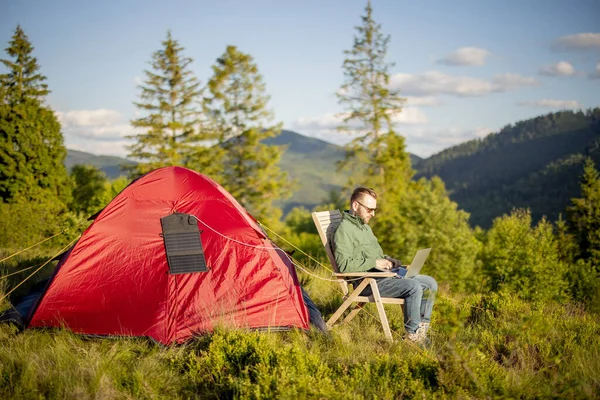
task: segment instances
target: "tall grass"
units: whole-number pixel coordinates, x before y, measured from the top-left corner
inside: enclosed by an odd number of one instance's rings
[[[595,398],[600,392],[600,318],[569,305],[524,302],[508,295],[491,293],[460,297],[442,289],[434,310],[430,349],[422,349],[402,340],[402,315],[400,307],[386,306],[396,340],[391,344],[385,339],[376,316],[376,310],[370,305],[349,324],[337,326],[328,337],[315,330],[278,333],[262,333],[219,329],[184,345],[165,347],[143,338],[104,339],[79,336],[64,330],[27,330],[20,333],[8,325],[0,325],[0,398],[122,399],[133,398],[325,398],[338,399],[385,398]],[[327,318],[341,302],[341,294],[334,283],[303,275],[302,280],[314,301]],[[14,266],[28,264],[26,259],[14,261]],[[39,262],[38,255],[30,262]],[[16,282],[11,280],[5,289]]]

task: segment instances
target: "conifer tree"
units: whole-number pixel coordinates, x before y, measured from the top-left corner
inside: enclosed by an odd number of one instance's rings
[[[449,199],[443,183],[439,180],[414,182],[412,178],[414,174],[403,136],[395,131],[395,117],[401,112],[404,101],[398,90],[391,87],[389,70],[394,64],[385,62],[390,38],[382,33],[381,25],[374,21],[371,3],[367,2],[361,26],[356,27],[353,48],[344,53],[346,57],[343,64],[345,80],[338,92],[338,101],[345,109],[343,124],[339,127],[340,131],[360,134],[346,148],[346,156],[339,168],[347,168],[352,172],[348,186],[364,185],[374,188],[378,195],[378,213],[372,221],[373,228],[381,243],[384,250],[401,258],[410,256],[420,247],[435,247],[429,261],[437,267],[435,276],[442,281],[451,283],[454,290],[474,289],[464,278],[472,276],[475,271],[475,255],[479,246],[468,224],[468,215],[457,208],[456,204]]]
[[[345,80],[338,92],[339,103],[345,108],[343,123],[338,129],[343,132],[359,131],[359,136],[346,146],[346,157],[338,167],[347,168],[352,172],[348,185],[351,188],[357,185],[367,185],[374,188],[381,197],[380,208],[382,212],[375,221],[382,231],[390,233],[395,230],[402,229],[397,222],[400,218],[400,204],[409,190],[414,172],[411,167],[409,155],[406,151],[404,138],[395,131],[394,117],[402,111],[403,100],[399,95],[399,91],[391,88],[389,69],[394,65],[385,61],[390,37],[383,34],[380,25],[373,20],[371,3],[367,2],[361,26],[357,26],[352,49],[344,52],[346,58],[343,64]]]
[[[592,160],[588,158],[585,163],[584,168],[584,172],[581,181],[581,191],[582,197],[572,199],[573,206],[568,208],[569,219],[573,227],[579,245],[580,257],[589,261],[596,267],[597,273],[600,273],[600,175],[596,169]]]
[[[264,144],[262,140],[279,135],[281,128],[280,124],[272,124],[273,114],[267,107],[269,98],[265,92],[265,85],[252,56],[239,51],[235,46],[228,46],[223,54],[212,67],[213,75],[208,83],[209,95],[206,99],[206,105],[212,129],[219,132],[219,141],[225,153],[222,185],[245,207],[257,218],[266,218],[270,213],[273,200],[286,197],[291,187],[286,174],[280,170],[278,165],[282,152],[281,148]]]
[[[22,103],[26,100],[37,100],[40,104],[45,100],[45,96],[49,93],[47,86],[44,82],[47,78],[39,73],[39,66],[36,58],[32,56],[33,47],[20,25],[18,25],[10,42],[10,46],[5,49],[8,55],[15,60],[0,60],[9,71],[5,74],[0,74],[0,83],[5,101],[12,104]]]
[[[22,28],[18,25],[6,51],[10,58],[0,60],[8,69],[7,73],[0,75],[0,92],[3,98],[0,102],[0,199],[5,202],[32,201],[46,200],[51,202],[57,200],[66,205],[71,196],[70,180],[63,162],[66,156],[60,125],[53,111],[42,103],[49,92],[45,83],[46,78],[40,74],[36,58],[32,56],[33,48]]]
[[[349,167],[355,170],[354,178],[361,181],[360,175],[364,174],[368,177],[377,179],[379,185],[384,185],[386,169],[392,167],[384,165],[394,157],[393,174],[407,181],[413,174],[408,155],[405,150],[404,138],[396,133],[394,127],[394,117],[401,112],[404,101],[399,95],[399,91],[390,87],[390,78],[389,69],[395,64],[387,63],[385,59],[390,38],[381,32],[381,25],[373,20],[370,0],[365,9],[365,14],[362,18],[362,25],[357,26],[352,49],[344,52],[346,58],[343,63],[345,80],[337,94],[340,105],[344,106],[343,123],[337,128],[343,132],[358,132],[359,136],[346,146],[346,158],[340,166],[342,168]],[[391,144],[393,150],[385,154]],[[388,189],[386,185],[380,189]]]
[[[145,173],[162,166],[179,165],[189,167],[210,175],[216,163],[211,162],[211,150],[203,143],[213,137],[204,130],[199,129],[202,115],[201,106],[202,89],[198,80],[189,68],[193,60],[182,53],[184,49],[168,32],[167,37],[162,43],[163,48],[152,54],[151,69],[145,71],[146,78],[144,84],[140,86],[140,101],[134,103],[144,115],[132,121],[132,125],[139,130],[138,134],[129,136],[137,141],[128,147],[129,151],[128,156],[141,162],[128,168],[133,176]]]
[[[367,185],[374,188],[381,197],[380,208],[382,212],[375,221],[386,232],[397,228],[399,204],[408,192],[411,178],[415,174],[410,165],[410,158],[405,146],[404,138],[395,132],[394,117],[402,111],[403,100],[399,95],[399,91],[391,88],[389,70],[393,65],[385,60],[390,37],[383,34],[380,25],[373,20],[371,3],[367,2],[361,26],[357,26],[352,49],[344,52],[346,58],[343,63],[345,80],[338,92],[339,102],[345,109],[343,124],[337,128],[343,132],[359,131],[359,136],[346,146],[346,158],[338,167],[349,169],[352,173],[348,185],[351,188],[357,185]]]

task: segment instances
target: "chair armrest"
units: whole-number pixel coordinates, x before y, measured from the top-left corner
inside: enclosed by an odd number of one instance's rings
[[[398,275],[394,272],[352,272],[350,273],[334,273],[332,274],[336,277],[342,278],[359,277],[393,277]]]

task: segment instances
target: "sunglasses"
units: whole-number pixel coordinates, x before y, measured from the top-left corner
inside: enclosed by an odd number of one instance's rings
[[[372,213],[374,214],[376,210],[376,208],[371,208],[366,206],[359,201],[357,199],[356,202],[360,205],[365,208],[368,213]]]

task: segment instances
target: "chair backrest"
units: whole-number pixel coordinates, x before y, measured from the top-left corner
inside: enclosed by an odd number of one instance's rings
[[[332,237],[335,231],[342,220],[342,213],[338,210],[329,210],[331,211],[313,212],[312,217],[317,229],[331,264],[335,272],[340,272],[336,263],[331,246]]]

